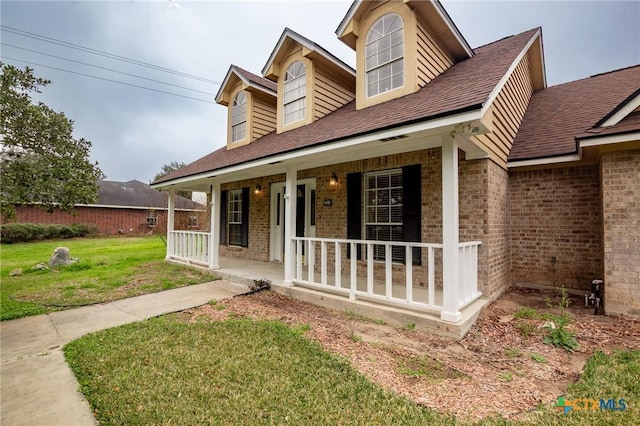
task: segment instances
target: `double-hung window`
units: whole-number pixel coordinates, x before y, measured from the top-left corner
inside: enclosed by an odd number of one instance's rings
[[[230,190],[228,193],[228,207],[227,211],[228,219],[228,245],[242,246],[242,219],[243,221],[242,212],[242,190]]]
[[[404,241],[403,218],[403,178],[402,169],[396,169],[365,174],[365,234],[367,240],[388,241]],[[403,262],[405,248],[401,246],[392,246],[392,261]],[[386,249],[384,245],[374,245],[374,260],[386,260]]]
[[[155,210],[148,210],[147,215],[146,222],[148,227],[156,227],[158,223],[158,212]]]
[[[377,20],[371,27],[366,37],[365,44],[365,64],[367,97],[374,96],[404,85],[403,38],[403,20],[397,13],[388,13]]]
[[[306,88],[306,74],[304,64],[300,61],[294,61],[288,68],[286,72],[283,88],[284,93],[283,98],[284,115],[283,122],[286,125],[305,118]]]
[[[249,203],[250,205],[249,186],[244,188],[231,190],[222,190],[220,204],[220,243],[226,245],[248,247],[249,241]]]
[[[231,142],[237,142],[246,139],[247,113],[247,98],[245,92],[239,92],[234,99],[231,112]]]

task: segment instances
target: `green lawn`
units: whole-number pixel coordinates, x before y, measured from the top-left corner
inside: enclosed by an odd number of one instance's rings
[[[193,424],[242,425],[265,424],[292,425],[419,425],[460,424],[456,420],[379,388],[353,369],[347,362],[323,351],[319,345],[304,336],[305,327],[293,328],[278,322],[236,319],[219,322],[202,321],[190,324],[178,313],[91,334],[69,344],[64,349],[64,353],[100,423],[138,425],[167,424]],[[625,398],[628,405],[624,412],[575,412],[565,415],[552,405],[541,407],[531,414],[528,422],[522,424],[563,425],[605,424],[610,425],[640,424],[640,416],[635,406],[640,400],[640,350],[606,356],[598,352],[588,363],[583,378],[570,388],[567,398]],[[486,425],[513,424],[502,419],[490,418],[479,423]]]
[[[158,236],[134,238],[92,238],[12,244],[1,244],[0,249],[1,262],[0,275],[0,320],[6,320],[94,303],[102,302],[204,282],[214,279],[208,272],[164,262],[166,247]],[[32,271],[32,267],[41,262],[47,263],[54,249],[59,246],[69,247],[71,255],[80,259],[79,263],[55,270]],[[24,273],[19,276],[10,276],[9,272],[20,267]]]
[[[324,352],[319,345],[304,337],[302,329],[296,330],[278,322],[242,320],[220,322],[187,324],[174,314],[89,335],[67,345],[64,350],[68,361],[101,424],[153,425],[166,424],[194,424],[241,425],[252,424],[341,425],[447,424],[447,419],[377,387],[343,361]]]

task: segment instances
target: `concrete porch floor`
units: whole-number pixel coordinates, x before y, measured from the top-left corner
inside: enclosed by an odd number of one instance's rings
[[[415,324],[416,328],[436,334],[456,339],[462,338],[473,324],[484,306],[489,303],[489,299],[481,297],[461,310],[462,318],[459,322],[453,323],[441,320],[438,312],[426,312],[359,299],[351,300],[346,296],[306,287],[300,285],[288,286],[284,284],[284,264],[279,262],[264,262],[221,256],[220,261],[221,268],[213,272],[221,278],[244,285],[253,285],[255,280],[265,279],[271,281],[272,290],[287,296],[332,309],[357,313],[373,319],[380,319],[393,326],[400,328],[405,327],[409,324]],[[385,291],[376,289],[384,287],[384,283],[375,283],[376,292],[381,294]],[[394,286],[394,297],[400,288],[404,293],[404,286]],[[436,300],[440,301],[442,297],[441,291],[436,290]],[[426,289],[414,289],[417,298],[420,292],[426,293]],[[348,283],[348,277],[344,277],[343,283]]]

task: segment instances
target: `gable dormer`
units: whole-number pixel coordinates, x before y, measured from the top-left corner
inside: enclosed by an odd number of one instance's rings
[[[226,76],[216,97],[216,102],[228,107],[227,134],[227,149],[231,149],[248,144],[265,135],[272,132],[276,129],[276,109],[277,103],[276,84],[271,81],[256,75],[232,64]]]
[[[357,62],[356,108],[361,109],[415,92],[456,63],[472,56],[473,52],[438,1],[412,0],[393,0],[391,1],[355,1],[349,10],[336,31],[338,38],[356,51]]]
[[[263,75],[277,84],[277,132],[281,133],[305,125],[309,124],[355,99],[355,71],[343,62],[315,43],[286,27],[262,71]]]

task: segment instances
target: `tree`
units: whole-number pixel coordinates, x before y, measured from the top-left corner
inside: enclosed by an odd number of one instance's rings
[[[186,163],[183,162],[173,161],[171,163],[163,165],[160,172],[156,174],[152,181],[152,182],[170,174],[179,169],[186,166]]]
[[[168,175],[181,168],[186,166],[185,162],[172,161],[171,163],[163,165],[160,172],[156,174],[150,183],[151,183],[163,177]],[[191,200],[192,193],[191,191],[181,190],[176,192],[177,195]]]
[[[88,156],[92,143],[82,138],[78,139],[73,138],[73,122],[62,113],[53,110],[42,102],[34,103],[31,98],[31,93],[40,93],[40,89],[51,82],[34,76],[33,69],[27,67],[23,70],[0,62],[2,71],[0,93],[0,122],[1,128],[0,139],[0,170],[1,174],[0,209],[3,216],[9,218],[15,216],[15,204],[35,204],[50,212],[57,208],[70,212],[76,204],[89,204],[95,202],[98,197],[97,181],[105,177],[97,163],[91,163]]]

